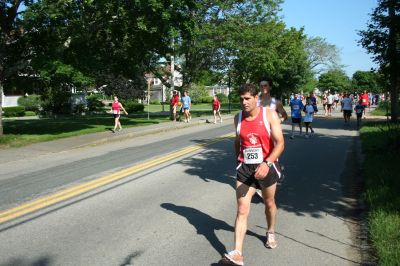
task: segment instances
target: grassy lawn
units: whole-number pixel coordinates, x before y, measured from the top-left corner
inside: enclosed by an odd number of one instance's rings
[[[372,115],[379,116],[386,116],[388,112],[389,114],[390,112],[390,105],[388,103],[384,102],[382,103],[380,103],[376,109],[371,112]]]
[[[114,127],[114,120],[110,114],[103,114],[101,115],[73,116],[60,116],[56,118],[50,118],[32,119],[26,118],[26,120],[10,119],[4,119],[3,122],[4,135],[0,137],[0,148],[14,147],[18,147],[34,143],[87,134],[106,131]],[[122,126],[128,128],[128,127],[141,126],[169,121],[169,106],[165,105],[163,114],[161,105],[150,105],[149,111],[151,120],[147,120],[148,114],[146,105],[144,112],[138,112],[129,114],[129,116],[121,116],[121,122]],[[192,117],[208,116],[212,116],[211,104],[195,104],[191,109]],[[232,104],[232,113],[237,112],[240,107],[239,104]],[[223,104],[222,109],[222,113],[228,113],[228,104]]]
[[[400,124],[372,123],[362,127],[361,132],[362,146],[365,156],[365,160],[363,164],[363,169],[366,180],[366,198],[369,208],[368,220],[371,240],[376,253],[377,261],[379,265],[399,265],[400,259],[400,182],[399,174],[400,172]]]
[[[114,121],[111,115],[106,114],[104,115],[82,116],[66,116],[54,118],[31,119],[25,120],[4,120],[3,123],[4,134],[0,139],[0,148],[13,147],[18,147],[33,143],[52,140],[74,136],[99,132],[110,130],[114,125]],[[168,121],[168,116],[151,116],[151,120],[147,120],[147,114],[136,114],[131,117],[121,116],[121,123],[123,127],[132,127],[158,123]]]

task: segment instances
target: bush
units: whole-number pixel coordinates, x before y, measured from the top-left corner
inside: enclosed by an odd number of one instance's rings
[[[87,96],[87,99],[86,97],[88,111],[94,112],[98,112],[102,111],[105,105],[104,104],[100,99],[100,97],[96,95],[89,95],[91,96]]]
[[[238,93],[237,92],[233,92],[230,94],[231,100],[231,102],[234,103],[240,103],[240,97]]]
[[[41,100],[39,95],[36,95],[32,94],[34,95],[24,96],[19,98],[18,101],[17,100],[19,106],[21,106],[25,107],[25,110],[28,111],[32,111],[36,113],[39,111]]]
[[[5,118],[6,117],[21,117],[25,115],[25,107],[21,106],[17,106],[15,107],[4,107],[3,109]]]
[[[150,104],[156,105],[160,105],[161,104],[160,101],[156,100],[152,100],[151,102],[150,100]]]
[[[217,96],[219,101],[222,103],[227,103],[228,101],[228,96],[226,96],[226,95],[222,93],[219,93],[215,96]]]
[[[128,113],[135,112],[143,112],[144,110],[144,105],[140,103],[138,103],[134,101],[127,101],[127,102],[123,104],[123,105],[125,109]]]
[[[36,116],[36,113],[32,111],[26,111],[25,114],[25,116]]]
[[[211,96],[203,96],[205,97],[201,97],[200,100],[201,103],[212,103],[213,99],[213,97]]]

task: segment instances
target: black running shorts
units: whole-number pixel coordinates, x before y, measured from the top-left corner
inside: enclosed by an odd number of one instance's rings
[[[292,117],[292,123],[301,123],[301,118],[296,118]]]
[[[257,180],[254,175],[255,171],[258,166],[258,164],[248,164],[240,163],[237,168],[237,181],[239,181],[249,186],[254,187],[259,189],[268,187],[273,185],[278,182],[282,174],[281,173],[281,168],[279,164],[280,163],[275,162],[273,166],[269,169],[269,171],[267,175],[264,179]]]

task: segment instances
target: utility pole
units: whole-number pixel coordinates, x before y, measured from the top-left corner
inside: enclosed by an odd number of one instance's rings
[[[175,64],[174,55],[174,39],[172,36],[171,45],[172,49],[171,58],[171,84],[170,82],[171,86],[171,90],[173,93],[174,87],[174,75],[175,67],[174,69]]]
[[[150,91],[151,81],[151,77],[149,76],[147,80],[148,82],[148,90],[147,101],[148,109],[147,107],[148,111],[148,120],[150,120],[149,110],[150,106],[149,107],[150,99]]]

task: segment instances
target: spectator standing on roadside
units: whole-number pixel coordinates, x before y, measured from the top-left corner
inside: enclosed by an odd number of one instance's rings
[[[221,124],[222,122],[222,118],[220,113],[221,103],[218,99],[217,95],[214,95],[214,100],[213,98],[212,104],[214,119],[214,124],[218,123],[217,122],[217,115]]]
[[[116,130],[121,131],[122,129],[122,127],[120,121],[120,117],[121,113],[120,110],[122,109],[127,116],[128,114],[122,105],[118,100],[118,96],[114,96],[114,101],[111,106],[111,113],[113,114],[114,120],[114,128],[111,130],[114,134]]]

